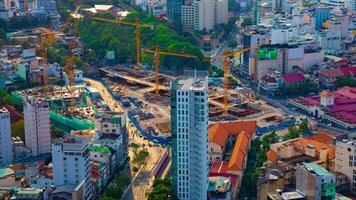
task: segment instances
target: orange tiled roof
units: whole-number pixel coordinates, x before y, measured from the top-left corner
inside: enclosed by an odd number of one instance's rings
[[[248,133],[244,132],[243,132],[238,135],[230,161],[229,160],[228,170],[237,171],[242,171],[244,166],[244,161],[245,157],[248,152],[249,140],[250,142],[251,137]]]
[[[332,159],[335,158],[335,148],[333,146],[322,143],[316,140],[305,138],[301,138],[301,139],[291,142],[296,145],[300,148],[305,148],[309,145],[312,145],[318,152],[323,149],[328,149],[328,159]]]
[[[208,135],[209,142],[213,142],[222,146],[224,146],[229,135],[229,134],[236,135],[237,135],[243,131],[249,134],[249,137],[251,137],[255,131],[257,127],[257,125],[256,121],[237,121],[235,122],[229,122],[213,124],[209,126]]]
[[[322,133],[318,134],[312,136],[304,137],[304,138],[308,139],[315,140],[324,144],[329,144],[333,143],[334,138],[329,135]]]
[[[326,91],[322,91],[324,92],[320,92],[320,96],[334,96],[334,92]]]
[[[278,155],[275,151],[271,150],[270,150],[266,153],[267,159],[273,163],[277,163],[278,159]]]

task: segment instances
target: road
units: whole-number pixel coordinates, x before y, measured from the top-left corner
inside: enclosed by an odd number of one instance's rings
[[[105,86],[100,82],[92,79],[84,78],[84,81],[90,84],[90,86],[96,88],[98,91],[100,95],[108,105],[111,110],[114,111],[119,112],[123,112],[124,110],[118,106],[118,104],[114,98],[109,92]]]

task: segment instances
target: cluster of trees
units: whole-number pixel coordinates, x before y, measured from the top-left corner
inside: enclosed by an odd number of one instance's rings
[[[311,131],[311,127],[309,125],[307,120],[305,119],[304,118],[298,126],[292,126],[288,127],[288,131],[284,136],[284,140],[287,140],[297,138],[301,136],[301,134],[310,132]]]
[[[237,85],[238,83],[238,81],[232,76],[228,76],[227,79],[232,85]]]
[[[174,29],[173,25],[168,22],[158,19],[153,16],[147,16],[140,12],[135,11],[127,17],[127,21],[136,18],[140,19],[140,23],[150,24],[153,28],[141,28],[141,34],[142,48],[153,49],[157,46],[163,51],[182,53],[196,55],[199,59],[191,59],[169,56],[161,56],[160,60],[162,68],[175,71],[181,71],[184,69],[196,68],[200,70],[206,70],[209,66],[209,62],[202,62],[203,55],[196,43]],[[135,62],[136,56],[136,42],[134,32],[134,27],[101,22],[95,21],[89,16],[79,23],[79,31],[81,36],[81,40],[85,42],[90,49],[95,49],[96,56],[102,60],[105,56],[107,51],[115,51],[115,63],[122,63]],[[152,54],[142,54],[142,58],[141,62],[152,66],[153,62],[153,58]],[[109,18],[109,15],[103,15],[102,17]]]
[[[217,68],[216,66],[213,66],[210,68],[210,72],[211,76],[216,77],[222,77],[224,76],[224,72],[223,69]]]
[[[72,54],[70,53],[72,52],[68,52],[69,46],[63,44],[55,43],[55,44],[47,49],[47,54],[48,62],[50,63],[54,63],[56,62],[62,66],[65,66],[66,62],[66,55]],[[95,55],[95,51],[91,49],[86,49],[83,56],[75,56],[74,58],[74,62],[77,68],[83,70],[85,73],[89,66],[93,65],[94,64],[96,60]]]
[[[11,133],[12,137],[19,137],[23,140],[21,141],[25,141],[24,126],[24,120],[22,119],[12,124],[11,125]]]
[[[64,134],[65,133],[61,130],[52,128],[50,133],[52,138],[56,139],[59,138],[63,138]]]
[[[257,185],[258,180],[261,173],[261,168],[267,159],[266,155],[270,148],[270,144],[276,143],[282,140],[285,140],[297,138],[303,133],[310,132],[311,129],[306,118],[297,126],[289,126],[287,134],[283,138],[277,135],[275,131],[269,134],[259,137],[252,141],[250,151],[249,149],[247,164],[244,176],[243,177],[240,191],[239,195],[239,199],[256,199],[257,189],[256,185]]]
[[[238,199],[256,199],[257,191],[257,184],[259,177],[261,173],[261,168],[267,159],[266,154],[269,149],[271,144],[279,141],[278,135],[274,132],[270,133],[272,134],[265,135],[262,137],[258,137],[251,142],[251,147],[248,153],[248,157],[247,164],[242,181],[241,187]]]
[[[337,85],[342,87],[345,86],[356,87],[356,78],[350,77],[352,76],[349,76],[345,77],[338,77],[336,81]]]
[[[148,200],[169,200],[174,199],[172,184],[172,180],[167,178],[163,179],[155,179],[152,187],[152,191],[150,192],[148,196]]]
[[[7,93],[4,89],[0,89],[0,105],[9,104],[13,104],[12,98],[10,93]]]
[[[242,27],[244,27],[248,26],[253,25],[253,22],[251,18],[244,18],[241,24]]]
[[[50,17],[43,18],[39,17],[36,17],[32,15],[26,15],[22,16],[15,16],[11,18],[10,19],[8,24],[10,29],[15,30],[27,28],[33,28],[41,26],[49,26],[51,22],[51,21]]]
[[[310,82],[306,81],[298,84],[284,84],[284,83],[279,85],[278,89],[279,93],[279,95],[289,95],[299,93],[305,93],[317,90],[318,86],[317,84]]]
[[[113,200],[120,199],[122,196],[125,189],[131,183],[131,179],[127,176],[123,174],[120,174],[120,175],[116,177],[106,189],[103,196],[99,199],[102,200]]]

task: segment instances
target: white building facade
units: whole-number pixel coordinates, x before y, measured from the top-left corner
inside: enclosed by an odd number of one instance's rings
[[[69,138],[53,143],[52,147],[53,167],[53,177],[55,186],[67,185],[71,185],[78,186],[84,180],[84,199],[92,200],[92,187],[90,179],[90,170],[91,168],[90,161],[89,142],[84,138],[75,137],[77,138]]]
[[[336,145],[335,164],[335,171],[343,174],[347,176],[350,182],[350,186],[352,194],[356,194],[356,179],[352,178],[356,176],[356,144],[352,141],[344,140],[342,141],[336,141]]]
[[[13,159],[12,140],[11,135],[10,116],[10,115],[9,111],[5,108],[0,108],[0,166],[3,165],[8,165],[12,163]]]
[[[35,156],[47,153],[51,153],[50,129],[49,110],[49,106],[48,102],[31,97],[27,97],[24,101],[24,107],[23,111],[24,115],[25,133],[25,143],[27,147],[31,150],[33,156]]]
[[[173,173],[173,182],[175,191],[179,199],[184,200],[194,200],[207,199],[208,177],[208,83],[207,78],[178,78],[171,84],[171,108],[173,143],[173,161],[172,165]]]
[[[187,3],[181,7],[182,11],[181,21],[184,28],[187,29],[191,29],[195,30],[200,31],[204,30],[208,32],[214,29],[215,25],[222,24],[226,24],[228,20],[228,0],[194,0],[188,3]]]

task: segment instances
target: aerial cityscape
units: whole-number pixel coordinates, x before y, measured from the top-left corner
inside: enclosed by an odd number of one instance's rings
[[[356,200],[356,0],[0,0],[0,200]]]

